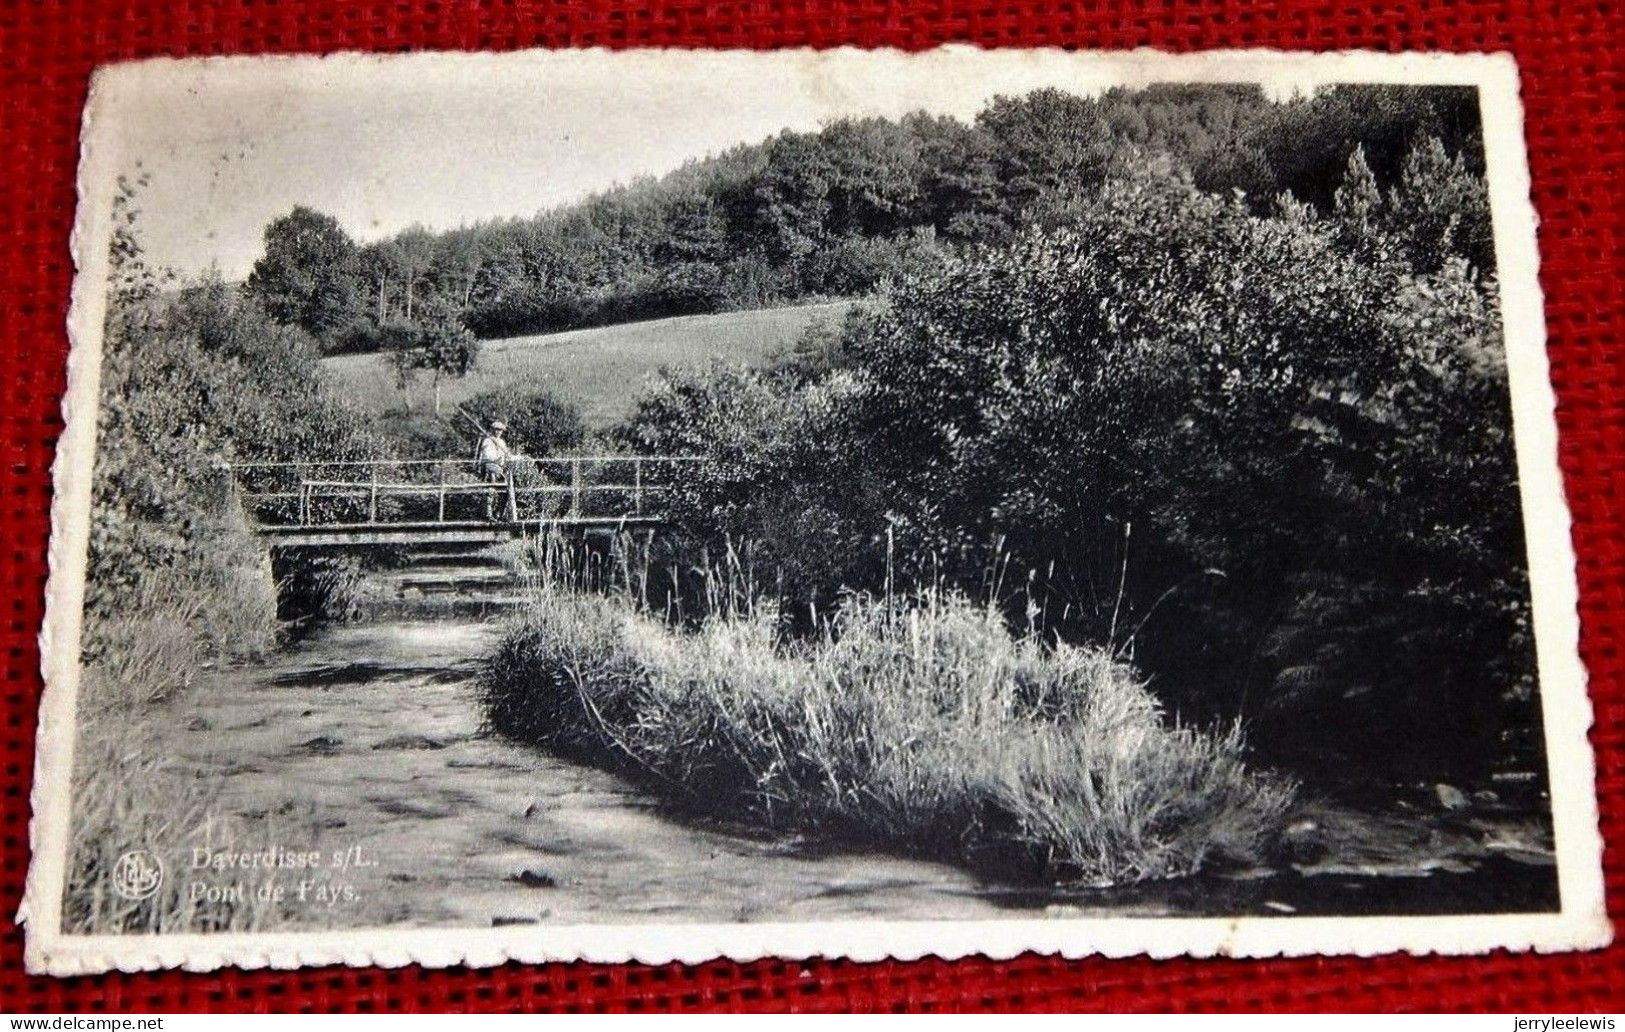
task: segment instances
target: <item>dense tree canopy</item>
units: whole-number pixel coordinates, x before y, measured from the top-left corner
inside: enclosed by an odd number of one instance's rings
[[[1076,217],[1111,174],[1136,155],[1162,155],[1203,193],[1235,199],[1256,215],[1273,209],[1283,194],[1326,214],[1355,152],[1370,172],[1370,218],[1414,226],[1411,259],[1437,268],[1451,255],[1463,256],[1482,273],[1494,267],[1484,220],[1476,106],[1470,89],[1343,86],[1305,98],[1274,102],[1253,86],[1166,86],[1081,97],[1053,89],[994,99],[972,122],[918,113],[899,119],[840,119],[815,132],[788,131],[690,164],[662,178],[640,180],[534,216],[437,233],[419,228],[358,247],[329,219],[302,207],[267,228],[267,253],[249,281],[273,318],[305,327],[329,350],[374,350],[378,325],[422,322],[426,311],[448,310],[482,338],[539,332],[617,321],[786,303],[805,298],[868,293],[888,277],[926,270],[964,245],[1001,242],[1029,226],[1063,226]],[[1390,195],[1406,183],[1404,208]]]
[[[314,336],[326,338],[348,327],[357,318],[357,249],[335,218],[301,206],[268,224],[264,233],[265,253],[251,271],[247,284],[250,294],[258,299],[268,315],[279,322],[300,327]]]
[[[645,396],[626,433],[638,447],[701,453],[678,496],[684,524],[718,541],[751,541],[796,610],[893,579],[957,583],[1006,604],[1013,620],[1121,648],[1160,677],[1164,694],[1194,715],[1254,719],[1268,742],[1306,742],[1325,755],[1316,727],[1337,727],[1346,747],[1394,736],[1440,756],[1440,742],[1481,755],[1498,713],[1532,683],[1522,539],[1496,285],[1453,246],[1488,229],[1479,180],[1429,136],[1400,158],[1398,180],[1384,191],[1361,149],[1351,153],[1326,213],[1287,197],[1258,212],[1244,196],[1203,192],[1190,171],[1167,157],[1115,156],[1098,189],[1073,201],[1065,224],[1032,226],[997,244],[966,247],[931,270],[894,279],[873,314],[855,314],[832,342],[824,330],[779,373],[738,370],[673,375]]]

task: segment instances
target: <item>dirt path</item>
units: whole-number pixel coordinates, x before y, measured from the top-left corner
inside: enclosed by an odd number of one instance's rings
[[[479,732],[479,709],[471,682],[478,656],[496,631],[492,624],[394,623],[336,630],[264,667],[222,672],[200,687],[178,733],[183,761],[222,785],[221,809],[244,818],[252,846],[351,854],[377,867],[353,866],[326,879],[359,895],[308,915],[318,924],[393,922],[423,925],[639,920],[727,921],[875,916],[956,918],[1011,916],[971,875],[953,867],[867,854],[807,853],[792,842],[755,840],[685,824],[659,812],[655,800],[619,779]],[[227,882],[227,876],[207,871],[201,877]]]
[[[1364,815],[1325,809],[1309,813],[1329,830],[1331,851],[1306,863],[1111,890],[1027,891],[987,883],[960,868],[878,854],[829,851],[792,840],[753,838],[679,820],[621,778],[482,733],[473,675],[499,624],[470,622],[389,622],[336,629],[259,667],[219,671],[197,687],[174,729],[178,759],[220,790],[219,809],[236,820],[234,848],[322,852],[321,873],[278,872],[295,924],[334,927],[380,924],[470,926],[540,922],[823,920],[847,918],[975,919],[1088,914],[1346,913],[1537,909],[1556,898],[1547,838],[1519,822]],[[208,886],[230,885],[239,872],[197,869],[185,876]]]

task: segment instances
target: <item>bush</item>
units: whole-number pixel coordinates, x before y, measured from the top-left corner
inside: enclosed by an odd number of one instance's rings
[[[1432,271],[1414,269],[1399,246],[1347,251],[1337,226],[1297,206],[1260,218],[1241,202],[1202,195],[1181,175],[1154,166],[1110,183],[1070,229],[1027,233],[1006,248],[973,251],[936,275],[901,282],[877,328],[851,343],[849,364],[863,380],[870,456],[888,472],[890,508],[912,555],[970,555],[958,576],[974,576],[1007,551],[1020,569],[1069,572],[1065,605],[1096,618],[1082,629],[1097,639],[1150,619],[1135,646],[1142,661],[1184,683],[1198,712],[1287,712],[1281,728],[1319,749],[1325,707],[1357,695],[1370,740],[1354,734],[1345,743],[1401,740],[1418,749],[1484,750],[1505,693],[1531,676],[1521,525],[1496,289],[1457,260]],[[1305,584],[1343,581],[1337,605]],[[1289,646],[1279,635],[1292,625],[1304,636]]]
[[[1125,162],[1098,194],[1075,202],[1070,227],[1024,232],[1002,247],[971,249],[933,271],[895,281],[874,311],[850,318],[836,341],[813,339],[776,374],[721,370],[673,375],[653,384],[624,431],[634,447],[704,455],[683,471],[677,521],[714,548],[726,539],[782,575],[783,598],[826,608],[840,586],[877,590],[890,570],[913,583],[947,582],[1000,602],[1016,623],[1035,618],[1072,639],[1109,643],[1159,675],[1160,692],[1199,720],[1241,715],[1267,722],[1265,741],[1318,753],[1376,746],[1392,760],[1502,759],[1495,728],[1525,721],[1533,680],[1523,546],[1496,285],[1460,259],[1417,265],[1434,241],[1468,233],[1479,220],[1395,223],[1396,212],[1448,209],[1438,198],[1472,193],[1465,168],[1426,141],[1387,199],[1351,165],[1351,181],[1327,217],[1289,200],[1261,216],[1243,198],[1207,196],[1166,161]],[[1330,743],[1322,731],[1354,728]]]
[[[161,278],[145,266],[134,230],[129,187],[114,202],[121,223],[114,240],[112,286],[105,332],[81,654],[84,664],[78,696],[71,862],[64,901],[63,926],[77,932],[243,931],[277,919],[265,906],[205,906],[185,899],[178,878],[148,900],[130,903],[111,893],[109,882],[117,857],[130,848],[152,849],[178,872],[194,845],[230,845],[231,829],[214,817],[212,802],[189,776],[175,769],[164,745],[173,701],[204,667],[249,657],[271,646],[278,636],[278,607],[304,600],[279,595],[268,556],[250,534],[221,463],[226,461],[357,457],[368,448],[351,412],[323,394],[313,345],[302,331],[273,324],[257,305],[214,278],[165,295],[156,288]]]
[[[86,652],[92,658],[108,653],[99,639],[106,622],[132,610],[133,601],[179,584],[215,593],[193,613],[201,641],[230,642],[227,655],[264,646],[274,625],[274,597],[250,583],[269,584],[268,562],[231,502],[231,484],[221,462],[360,458],[372,449],[355,412],[325,395],[313,345],[300,331],[271,323],[256,305],[215,279],[187,289],[172,298],[152,296],[112,306],[106,333],[87,578]],[[229,629],[244,624],[245,608],[257,614],[246,622],[264,629],[266,641],[244,642]]]
[[[82,661],[97,668],[108,690],[134,702],[162,703],[186,688],[202,663],[258,655],[277,638],[278,598],[267,559],[239,531],[214,537],[222,557],[212,564],[197,563],[189,570],[142,571],[119,597],[117,611],[98,613],[82,649]]]
[[[632,452],[696,456],[698,460],[678,467],[663,505],[682,535],[662,541],[673,566],[691,570],[696,551],[721,553],[731,546],[745,551],[747,561],[768,572],[780,597],[794,602],[798,620],[810,608],[829,608],[843,586],[879,588],[887,553],[882,488],[855,417],[860,385],[850,374],[836,373],[806,384],[794,373],[776,374],[739,366],[715,365],[708,368],[668,370],[650,383],[618,438]]]
[[[586,438],[586,426],[579,409],[573,402],[562,399],[545,385],[537,383],[510,382],[501,387],[483,392],[468,399],[462,407],[485,424],[499,418],[508,424],[507,440],[512,448],[529,457],[543,457],[580,448]]]
[[[365,322],[357,323],[335,334],[325,349],[325,354],[378,353],[393,356],[421,345],[424,330],[415,324],[398,321],[393,321],[380,324]]]
[[[1255,859],[1272,838],[1293,796],[1289,784],[1245,770],[1235,732],[1214,734],[1169,725],[1134,673],[1099,650],[1062,646],[1046,651],[1030,638],[1012,639],[998,615],[953,595],[927,595],[910,605],[849,598],[824,634],[804,643],[776,644],[772,610],[711,619],[697,634],[680,634],[610,598],[544,594],[491,658],[482,681],[490,721],[498,731],[635,774],[708,813],[747,814],[774,827],[831,832],[998,870],[1001,876],[1108,882],[1187,875],[1213,862]]]
[[[273,556],[272,569],[278,589],[278,619],[293,634],[305,633],[326,625],[351,621],[355,618],[363,600],[365,568],[388,564],[394,558],[387,548],[348,549],[299,549],[283,548]]]

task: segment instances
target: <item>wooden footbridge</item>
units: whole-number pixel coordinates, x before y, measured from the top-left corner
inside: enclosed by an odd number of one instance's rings
[[[239,463],[225,467],[251,526],[273,547],[337,547],[375,545],[487,544],[557,530],[575,533],[611,533],[629,529],[658,527],[665,522],[665,499],[682,464],[697,461],[689,456],[566,456],[554,458],[513,460],[505,476],[487,480],[476,461],[463,459],[381,459],[315,462]]]

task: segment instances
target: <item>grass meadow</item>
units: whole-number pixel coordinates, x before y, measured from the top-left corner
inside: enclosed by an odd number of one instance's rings
[[[442,381],[442,405],[456,404],[485,391],[516,383],[544,384],[561,398],[577,404],[588,426],[600,430],[627,416],[646,375],[662,367],[700,366],[717,359],[759,366],[776,353],[788,349],[807,328],[822,321],[837,326],[852,303],[839,301],[821,304],[681,317],[484,342],[475,369],[465,378]],[[404,396],[384,355],[373,353],[335,356],[322,360],[339,392],[376,411],[403,407],[408,400],[415,408],[431,405],[433,392],[428,377],[420,377]]]

